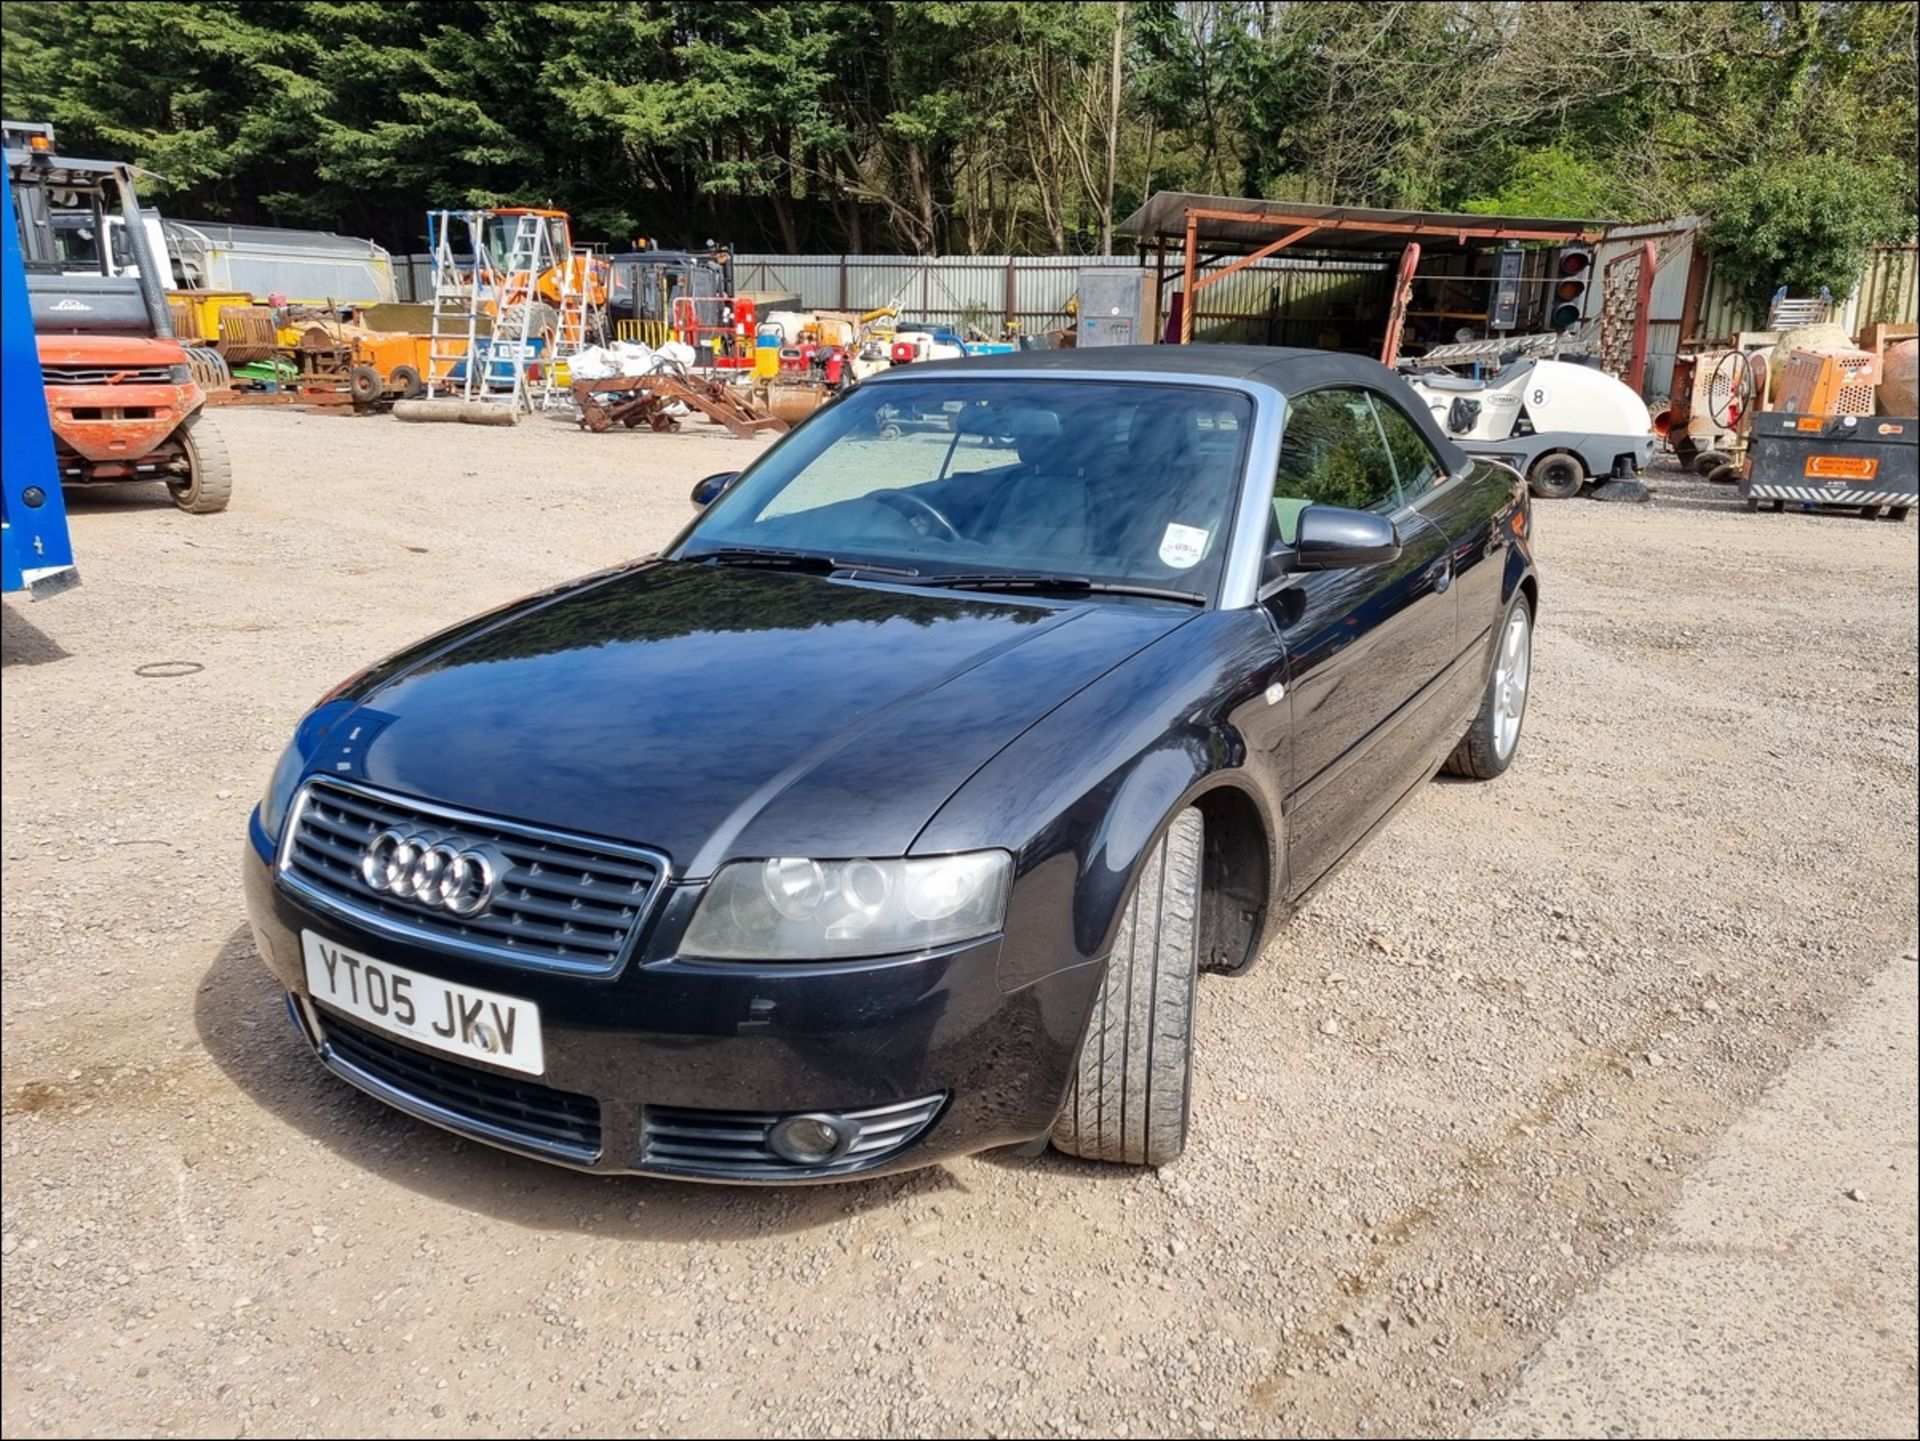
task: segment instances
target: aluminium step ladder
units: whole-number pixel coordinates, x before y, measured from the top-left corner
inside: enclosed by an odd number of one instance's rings
[[[488,226],[502,219],[487,210],[429,212],[428,225],[433,252],[433,297],[430,315],[428,398],[509,405],[517,411],[533,409],[527,366],[536,350],[539,277],[551,266],[546,227],[539,216],[528,214],[516,216],[504,255],[497,257],[489,244]]]

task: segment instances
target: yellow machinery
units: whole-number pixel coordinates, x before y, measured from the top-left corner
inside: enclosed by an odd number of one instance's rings
[[[542,270],[532,286],[538,298],[563,309],[571,298],[584,297],[586,308],[598,311],[606,306],[611,275],[609,262],[603,257],[575,250],[570,234],[570,216],[564,211],[526,207],[493,209],[483,229],[495,268],[504,268],[511,251],[519,216],[535,216],[544,221],[547,234],[546,254],[554,258],[554,263]],[[498,302],[504,306],[525,299],[526,276],[506,275]]]
[[[270,359],[282,342],[276,330],[272,308],[256,303],[250,294],[233,291],[168,291],[169,310],[175,333],[184,345],[216,349],[230,366]]]

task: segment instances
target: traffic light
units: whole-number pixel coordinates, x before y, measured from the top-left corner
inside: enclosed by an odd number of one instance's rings
[[[1551,329],[1562,331],[1570,329],[1579,323],[1584,313],[1586,293],[1593,277],[1594,251],[1590,245],[1576,244],[1563,247],[1556,256],[1549,316]]]

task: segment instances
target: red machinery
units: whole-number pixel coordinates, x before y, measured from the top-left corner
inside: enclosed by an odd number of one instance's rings
[[[791,423],[803,418],[853,382],[851,355],[845,346],[804,339],[798,344],[780,347],[777,371],[769,379],[767,391],[769,407],[773,414]]]
[[[673,301],[672,326],[675,338],[695,349],[698,365],[729,370],[751,370],[755,363],[757,325],[755,303],[751,298],[723,296],[711,297],[680,296]]]

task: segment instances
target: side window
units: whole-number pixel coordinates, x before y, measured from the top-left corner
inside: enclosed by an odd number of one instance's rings
[[[1404,500],[1410,503],[1449,478],[1445,468],[1418,427],[1392,401],[1380,396],[1374,396],[1375,407],[1386,446],[1393,461]]]
[[[1298,513],[1309,505],[1323,505],[1390,513],[1401,504],[1395,468],[1368,392],[1354,389],[1327,389],[1296,396],[1289,408],[1275,483],[1273,508],[1277,538],[1291,545]]]

